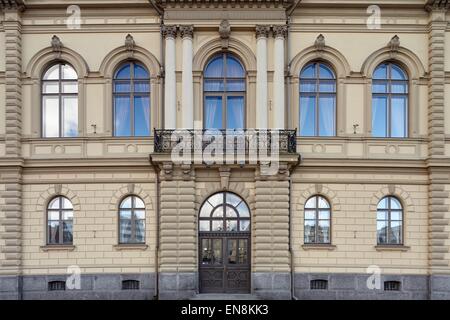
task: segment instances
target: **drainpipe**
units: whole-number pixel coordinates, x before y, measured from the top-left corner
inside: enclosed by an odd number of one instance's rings
[[[292,212],[292,206],[293,208],[292,199],[292,174],[299,165],[301,162],[301,155],[298,155],[298,157],[297,161],[295,165],[289,169],[289,180],[288,178],[289,184],[289,227],[288,231],[289,239],[289,252],[290,256],[291,278],[291,295],[293,300],[298,300],[298,299],[295,295],[294,278],[295,274],[294,269],[294,253],[292,247]]]
[[[156,272],[155,281],[155,289],[154,298],[159,300],[159,263],[160,235],[160,180],[159,176],[160,174],[160,169],[158,165],[154,163],[151,154],[149,160],[155,172],[156,178],[156,218],[157,222],[156,235],[155,261],[155,274]]]

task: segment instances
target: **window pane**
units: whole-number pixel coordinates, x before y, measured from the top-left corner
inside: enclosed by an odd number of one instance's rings
[[[389,200],[390,200],[390,204],[392,209],[402,209],[402,207],[399,201],[394,197],[390,197]]]
[[[227,97],[227,129],[240,129],[244,128],[244,98],[242,97]]]
[[[71,201],[64,197],[61,197],[62,201],[62,208],[67,209],[72,209],[73,207]]]
[[[387,93],[388,91],[388,86],[386,81],[374,81],[372,87],[373,93]]]
[[[229,91],[236,92],[245,91],[245,80],[233,80],[227,79],[227,86],[226,90]]]
[[[243,200],[240,205],[237,208],[237,209],[239,213],[240,217],[248,217],[250,216],[248,207],[247,206]]]
[[[234,209],[228,206],[226,208],[226,217],[237,217],[237,214]]]
[[[219,221],[212,221],[212,231],[223,231],[224,229],[223,225],[223,221],[221,220]]]
[[[68,220],[63,222],[63,243],[67,244],[68,243],[72,243],[73,241],[73,222],[70,220]]]
[[[237,262],[237,248],[238,240],[236,239],[230,239],[229,241],[228,239],[227,249],[228,263],[231,264],[236,264]]]
[[[59,79],[59,69],[60,65],[58,64],[51,66],[46,72],[43,77],[43,80],[55,80]]]
[[[315,96],[301,96],[300,99],[300,136],[315,136]]]
[[[388,220],[388,211],[386,211],[378,210],[377,213],[377,220],[384,221],[384,220]]]
[[[330,218],[330,211],[328,210],[320,210],[319,213],[319,219],[324,219],[329,220]]]
[[[408,93],[408,84],[405,82],[392,82],[391,85],[391,92],[393,93],[397,93],[404,94]]]
[[[213,79],[215,80],[205,80],[204,87],[204,91],[212,91],[210,92],[224,91],[224,81],[221,79],[217,79],[219,80]]]
[[[245,73],[243,68],[239,61],[234,57],[227,55],[227,72],[226,76],[229,77],[234,78],[243,78],[245,77]]]
[[[54,221],[58,221],[59,219],[60,214],[59,211],[48,211],[47,216],[49,221],[54,220]]]
[[[43,96],[43,116],[44,120],[43,129],[43,137],[59,137],[59,98],[52,96]]]
[[[400,211],[391,211],[391,220],[396,221],[401,221],[402,219],[402,212]]]
[[[209,220],[207,221],[200,221],[199,227],[199,231],[210,231],[210,222]]]
[[[330,208],[330,206],[327,200],[324,198],[320,196],[318,198],[318,204],[319,208]]]
[[[62,97],[63,125],[63,137],[74,137],[78,136],[78,97]]]
[[[120,210],[120,219],[131,219],[131,210]]]
[[[223,129],[222,120],[222,98],[218,97],[206,96],[205,99],[205,129]]]
[[[240,231],[250,231],[250,221],[248,220],[240,220]]]
[[[134,91],[137,92],[149,93],[150,91],[150,83],[147,81],[136,81],[134,84]]]
[[[204,264],[221,264],[222,262],[222,240],[220,239],[202,239],[202,244],[201,263]]]
[[[382,199],[381,199],[378,204],[377,208],[380,209],[388,209],[388,203],[389,199],[390,198],[386,197]]]
[[[126,198],[121,202],[120,208],[131,208],[132,204],[132,198],[131,196]]]
[[[134,210],[133,213],[134,211],[134,215],[135,219],[145,219],[145,210]]]
[[[150,100],[148,96],[136,96],[134,99],[134,114],[135,136],[150,136]]]
[[[212,215],[212,217],[216,218],[220,218],[223,217],[223,207],[221,206],[219,207],[217,207],[214,211]]]
[[[317,239],[318,243],[329,243],[330,241],[330,221],[326,220],[324,221],[319,221],[319,224],[317,232]]]
[[[208,200],[211,205],[215,207],[220,204],[222,204],[224,199],[223,198],[223,193],[217,193],[209,198]]]
[[[327,66],[323,64],[319,64],[319,78],[324,79],[334,79],[334,74],[332,70]]]
[[[43,93],[59,93],[59,83],[57,82],[43,82],[43,87],[42,89]]]
[[[391,223],[391,227],[389,230],[389,243],[392,244],[400,244],[402,243],[401,239],[402,235],[401,231],[402,227],[401,222],[396,221],[392,221]]]
[[[214,208],[207,202],[205,202],[202,207],[201,211],[200,212],[200,217],[209,217],[212,209]]]
[[[131,77],[130,68],[130,64],[128,64],[124,66],[116,73],[116,79],[130,79]]]
[[[114,84],[114,91],[117,93],[129,93],[131,90],[131,85],[129,81],[115,81]]]
[[[69,210],[71,211],[64,211],[63,214],[63,220],[73,220],[73,211]]]
[[[215,77],[217,78],[222,77],[224,76],[223,69],[223,61],[222,56],[221,56],[213,59],[208,65],[205,71],[204,76],[207,77]]]
[[[314,210],[305,210],[305,220],[314,220],[316,217],[316,211]]]
[[[314,80],[309,81],[307,80],[302,80],[300,83],[300,92],[305,92],[307,93],[312,92],[316,92],[316,81]]]
[[[62,92],[65,93],[78,93],[78,83],[76,82],[62,82]]]
[[[312,197],[309,199],[308,200],[305,205],[305,208],[316,208],[316,197]]]
[[[391,64],[391,78],[394,80],[403,80],[407,79],[406,73],[403,70],[403,69],[396,65]]]
[[[131,136],[130,117],[130,98],[126,97],[116,96],[114,99],[115,110],[114,135],[117,136]]]
[[[134,77],[137,79],[147,79],[149,78],[149,74],[146,69],[143,66],[136,64],[134,66]]]
[[[135,220],[135,242],[140,243],[146,242],[145,241],[145,221],[143,220]]]
[[[385,64],[383,64],[376,68],[376,69],[373,75],[373,78],[376,79],[387,79],[387,65]]]
[[[301,72],[300,77],[303,78],[314,78],[316,77],[315,73],[316,67],[315,69],[316,64],[314,63],[313,63],[305,67]]]
[[[140,208],[144,209],[145,207],[145,205],[143,201],[138,197],[134,197],[135,204],[134,205],[135,208]]]
[[[237,196],[231,193],[227,193],[226,196],[226,202],[231,205],[235,207],[241,202],[241,199]]]
[[[406,110],[407,98],[402,96],[398,97],[396,96],[392,96],[391,103],[391,137],[406,137]]]
[[[304,228],[305,243],[314,243],[315,241],[315,221],[313,220],[305,220],[305,230]]]
[[[386,137],[387,135],[386,129],[387,111],[387,97],[378,97],[374,96],[372,100],[372,135],[375,137]]]
[[[48,221],[48,244],[55,244],[59,243],[59,222],[57,221]]]
[[[59,209],[60,207],[60,197],[57,197],[52,200],[51,201],[48,206],[48,209]]]
[[[247,260],[248,252],[247,254],[248,248],[247,240],[245,239],[240,239],[239,242],[238,261],[239,264],[246,264],[248,259]]]
[[[335,120],[335,96],[320,96],[319,99],[319,136],[335,136],[335,130],[334,126]]]
[[[387,234],[386,230],[387,226],[385,221],[377,221],[377,243],[380,244],[386,244],[387,242]]]
[[[237,224],[237,220],[227,220],[226,223],[226,231],[238,231]]]
[[[323,93],[331,92],[332,93],[336,92],[335,81],[327,81],[321,80],[319,83],[319,91]]]
[[[120,220],[120,224],[119,241],[121,243],[127,243],[131,241],[131,220]]]
[[[77,74],[73,68],[69,65],[65,64],[67,65],[62,65],[62,79],[69,80],[74,80],[78,78],[77,75]]]

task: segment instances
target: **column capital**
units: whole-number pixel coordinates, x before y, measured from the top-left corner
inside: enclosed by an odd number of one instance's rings
[[[162,25],[161,28],[161,34],[162,34],[164,38],[176,38],[177,32],[177,26],[175,25]]]
[[[263,37],[267,38],[269,34],[270,30],[270,26],[266,25],[256,25],[256,29],[255,27],[256,33],[256,37],[257,39],[261,37]]]
[[[179,25],[180,34],[182,38],[191,38],[192,40],[193,36],[194,29],[193,25],[181,25],[180,27]]]
[[[274,38],[285,38],[287,35],[288,26],[286,25],[277,25],[273,26],[273,34]]]
[[[450,7],[450,0],[428,0],[425,6],[425,9],[428,11],[447,11]]]

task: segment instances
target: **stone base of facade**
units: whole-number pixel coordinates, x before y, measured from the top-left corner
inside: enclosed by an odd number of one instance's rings
[[[431,290],[430,299],[433,300],[450,300],[450,275],[434,275],[430,276],[430,292]]]
[[[198,290],[198,274],[195,272],[186,272],[182,273],[159,273],[159,300],[183,300],[188,299],[193,297],[197,294]]]
[[[259,299],[276,300],[291,300],[291,273],[252,273],[252,286],[253,288],[252,293],[256,295]]]
[[[367,281],[370,275],[366,274],[328,274],[324,273],[312,274],[296,273],[294,278],[295,298],[301,300],[376,300],[380,299],[397,300],[426,300],[430,298],[429,287],[429,276],[419,275],[381,275],[380,289],[368,289]],[[385,290],[384,285],[385,281],[395,281],[400,282],[400,291],[389,291]],[[311,280],[327,280],[327,289],[311,289]],[[450,275],[447,279],[447,288],[450,288]],[[450,289],[447,293],[450,294]]]
[[[66,281],[67,275],[45,275],[10,277],[0,277],[0,299],[46,300],[114,300],[130,299],[133,300],[148,300],[155,299],[155,274],[152,273],[148,274],[97,274],[81,275],[81,284],[80,289],[71,289],[53,291],[49,291],[48,283],[52,281]],[[122,280],[135,280],[139,281],[139,289],[131,290],[122,290]]]

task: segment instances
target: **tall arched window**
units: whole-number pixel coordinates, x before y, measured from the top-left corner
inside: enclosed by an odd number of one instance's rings
[[[376,68],[373,75],[372,94],[372,135],[375,137],[408,137],[408,77],[405,71],[399,65],[389,62],[380,65]]]
[[[73,207],[71,202],[67,198],[59,196],[51,200],[48,205],[47,210],[47,244],[51,245],[56,244],[62,245],[73,244]]]
[[[324,197],[320,196],[314,196],[309,198],[305,205],[304,212],[304,240],[305,244],[327,244],[331,243],[330,229],[331,223],[331,208],[329,203]]]
[[[377,243],[380,245],[398,245],[403,243],[403,209],[401,204],[399,200],[391,195],[380,200],[377,207]]]
[[[147,136],[151,135],[150,120],[150,75],[146,68],[140,63],[133,61],[128,61],[120,66],[114,74],[113,92],[114,108],[114,136]]]
[[[245,94],[246,90],[245,77],[245,71],[239,60],[231,54],[224,52],[212,58],[207,65],[204,71],[204,129],[243,129],[245,126]]]
[[[42,137],[74,137],[78,136],[78,77],[76,71],[68,64],[62,62],[50,66],[44,73],[42,79]]]
[[[132,243],[145,243],[145,206],[143,200],[136,196],[128,196],[120,202],[119,211],[119,243],[123,244]]]
[[[299,132],[300,136],[336,136],[336,78],[332,69],[324,63],[318,62],[312,62],[303,68],[300,74],[300,78],[299,127]]]

